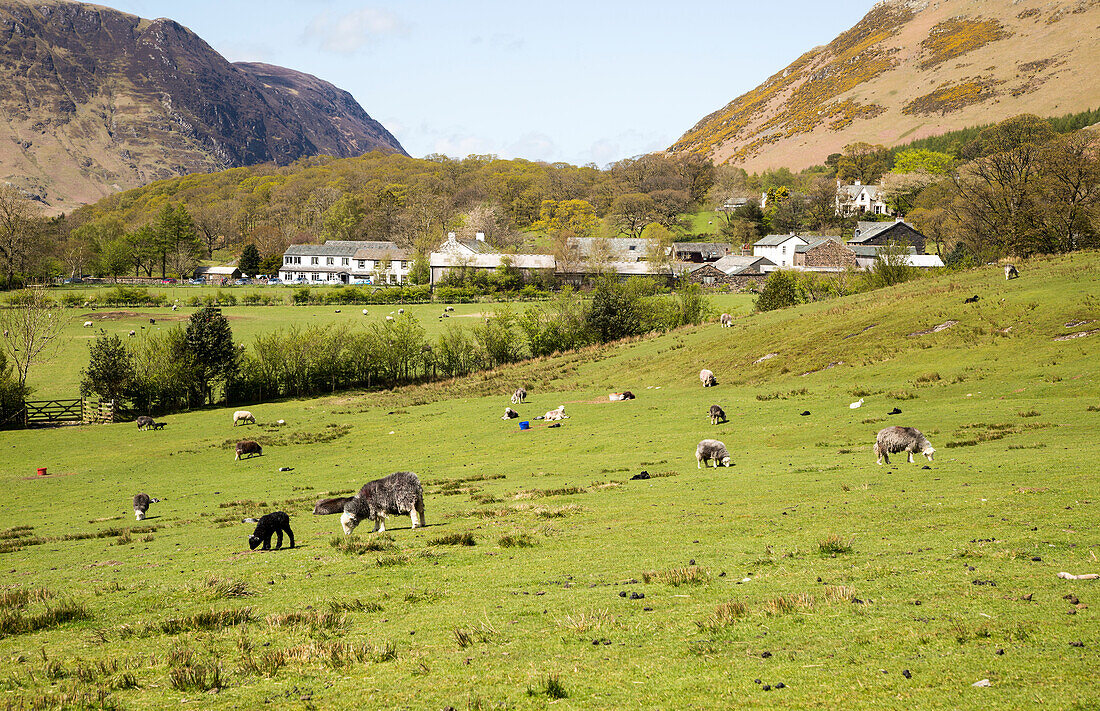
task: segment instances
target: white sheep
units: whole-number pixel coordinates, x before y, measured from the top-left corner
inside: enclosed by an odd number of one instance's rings
[[[720,319],[720,323],[722,327],[732,327],[732,319],[731,315],[727,313],[722,313]]]
[[[565,406],[561,405],[554,410],[549,411],[545,414],[543,419],[547,421],[568,419],[568,416],[564,414]]]
[[[873,451],[877,458],[877,464],[882,465],[884,460],[889,464],[888,454],[893,453],[906,452],[910,463],[914,462],[913,453],[919,453],[924,454],[928,461],[932,461],[935,450],[930,443],[920,431],[912,427],[892,426],[878,431]]]
[[[366,309],[362,309],[362,315],[366,316],[367,314],[368,316],[368,310]]]
[[[1005,265],[1005,276],[1006,280],[1019,277],[1019,273],[1016,267],[1011,264]]]
[[[520,404],[524,403],[527,395],[527,391],[523,387],[519,387],[513,394],[510,401],[514,404]]]
[[[83,327],[87,328],[92,327],[93,323],[90,321],[85,321],[83,325]]]
[[[130,338],[131,337],[133,337],[137,334],[136,333],[134,330],[130,330],[128,334]]]
[[[696,452],[697,468],[701,468],[703,463],[707,461],[713,461],[715,469],[720,465],[726,467],[731,466],[731,459],[727,449],[723,442],[711,439],[705,439],[699,442]]]
[[[236,426],[240,422],[247,422],[253,424],[257,423],[254,416],[250,411],[236,411],[233,416],[233,426]]]
[[[857,409],[861,407],[865,400],[861,397],[857,402],[850,403],[849,406],[850,409]]]
[[[506,407],[504,414],[501,419],[504,420],[514,419],[519,417],[519,413],[509,407]]]
[[[394,317],[389,315],[387,315],[386,318],[386,320],[391,322],[394,321]]]
[[[709,387],[717,385],[717,381],[712,371],[708,369],[702,369],[699,374],[699,377],[704,387]]]
[[[405,311],[402,307],[400,310],[399,308],[397,314],[401,315],[405,313]]]

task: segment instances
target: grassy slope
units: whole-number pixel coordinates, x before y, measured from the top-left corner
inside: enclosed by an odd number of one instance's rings
[[[1030,262],[1012,283],[993,267],[797,309],[741,318],[733,329],[705,326],[457,381],[384,393],[262,405],[253,409],[262,424],[284,417],[286,429],[231,429],[228,410],[171,416],[164,431],[137,433],[132,424],[0,434],[7,499],[0,526],[31,525],[40,537],[130,525],[129,497],[139,489],[164,499],[124,546],[108,538],[44,543],[0,555],[8,585],[65,591],[87,604],[93,619],[0,640],[0,677],[7,699],[48,691],[42,652],[72,672],[82,660],[113,659],[131,667],[141,689],[112,692],[127,708],[155,708],[184,698],[223,708],[308,696],[319,708],[347,704],[347,693],[371,708],[541,708],[547,700],[526,694],[550,673],[559,674],[569,708],[954,708],[1087,707],[1100,693],[1095,674],[1097,583],[1059,581],[1057,571],[1097,572],[1095,428],[1098,335],[1056,343],[1054,336],[1095,328],[1064,323],[1100,317],[1100,254]],[[406,518],[391,518],[392,536],[407,563],[380,567],[379,554],[345,555],[329,547],[339,521],[308,514],[321,492],[353,489],[369,478],[408,467],[426,481],[428,528],[411,532]],[[291,661],[271,678],[241,671],[242,658],[329,639],[397,647],[397,658],[332,669],[318,662]],[[938,450],[935,462],[876,467],[869,450],[875,431],[889,423],[922,428]],[[122,639],[125,625],[248,605],[258,620],[230,629]],[[187,645],[200,660],[219,659],[228,684],[217,696],[168,688],[169,652]],[[279,506],[290,513],[301,549],[268,554],[245,552],[249,527],[235,521]],[[356,599],[382,604],[383,610],[351,612],[341,630],[272,627],[263,616]],[[524,418],[565,403],[571,417],[562,428],[520,431],[498,419],[510,389],[522,382],[532,394]],[[733,454],[733,469],[692,468],[694,444],[707,435],[724,439]],[[280,438],[260,458],[238,463],[223,443],[245,434]],[[643,573],[687,567],[692,559],[710,575],[702,584],[643,583]],[[746,604],[748,616],[713,631],[696,625],[731,599]],[[243,582],[254,596],[218,599],[202,586],[209,574]],[[436,537],[465,531],[476,536],[475,547],[429,546]],[[852,552],[821,556],[817,544],[831,534],[851,542]],[[329,443],[299,444],[332,425],[348,425],[347,434]],[[711,428],[704,414],[712,402],[722,403],[732,422]],[[530,548],[501,548],[500,537],[526,533],[538,544]],[[719,387],[700,389],[696,373],[703,365],[717,372]],[[959,324],[935,335],[906,336],[949,319]],[[638,393],[634,402],[606,403],[608,390]],[[1012,434],[970,446],[947,447],[996,432]],[[453,629],[483,633],[462,649]],[[1090,606],[1069,616],[1068,592]],[[794,611],[784,612],[778,596],[798,596]],[[31,478],[38,465],[60,476]],[[629,481],[642,468],[659,478]],[[755,680],[787,687],[765,693]],[[538,494],[569,486],[583,493]],[[117,676],[90,673],[101,686]],[[157,525],[150,542],[137,532]],[[846,407],[863,392],[863,408]],[[987,677],[992,689],[970,687]]]

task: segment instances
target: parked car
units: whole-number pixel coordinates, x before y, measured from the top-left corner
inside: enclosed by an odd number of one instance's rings
[[[173,278],[165,278],[167,279],[162,279],[160,283],[165,284],[171,284],[173,285],[178,283],[177,279]]]

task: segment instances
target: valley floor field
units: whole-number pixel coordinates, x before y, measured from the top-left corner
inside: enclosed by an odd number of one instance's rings
[[[1089,708],[1097,702],[1100,581],[1058,579],[1057,572],[1100,573],[1099,464],[1100,254],[1085,253],[1028,262],[1010,283],[996,267],[935,277],[869,293],[738,319],[730,330],[711,324],[520,364],[450,382],[251,406],[259,424],[232,428],[232,408],[167,416],[162,431],[137,431],[133,423],[0,433],[0,481],[9,491],[0,513],[0,700],[13,706],[80,704],[136,709],[172,706],[413,709],[652,708]],[[407,468],[425,483],[427,528],[410,529],[408,517],[390,517],[385,534],[339,535],[339,516],[311,516],[315,500],[352,493],[368,480]],[[897,455],[880,468],[870,451],[877,431],[889,425],[916,426],[936,447],[934,462]],[[276,510],[289,512],[297,548],[249,553],[245,518]],[[712,437],[727,443],[733,467],[697,469],[694,454],[698,440]],[[519,384],[531,394],[518,409],[531,431],[499,418]],[[130,499],[138,491],[160,498],[143,522],[134,522]],[[263,443],[263,456],[234,462],[233,443],[243,437]],[[533,417],[562,404],[570,418],[554,429]],[[712,427],[706,409],[721,404],[731,422]],[[713,369],[720,385],[702,389],[697,371]],[[635,401],[607,403],[608,392],[633,390]]]

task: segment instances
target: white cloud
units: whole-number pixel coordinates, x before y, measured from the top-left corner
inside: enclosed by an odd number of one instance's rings
[[[402,35],[408,33],[408,27],[399,17],[385,10],[367,7],[337,16],[327,10],[315,16],[303,31],[303,38],[306,42],[315,44],[325,50],[342,54],[350,54],[358,52],[384,37]]]

